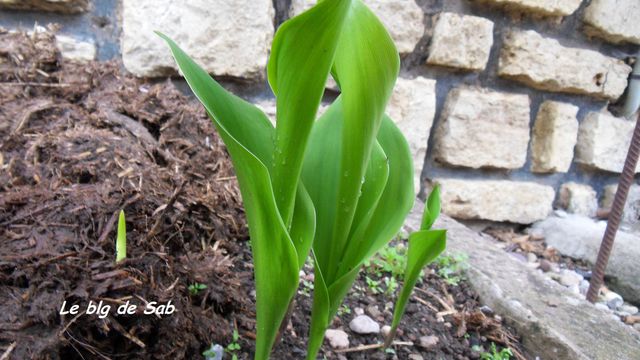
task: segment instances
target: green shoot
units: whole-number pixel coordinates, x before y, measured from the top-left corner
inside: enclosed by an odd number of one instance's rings
[[[467,267],[467,262],[468,256],[465,254],[455,254],[451,255],[441,255],[436,258],[434,262],[435,262],[437,269],[437,274],[448,284],[454,286],[458,286],[463,279],[463,272]]]
[[[499,351],[498,353],[496,346],[496,344],[492,342],[491,345],[491,352],[486,352],[481,354],[480,357],[483,360],[509,360],[513,355],[512,351],[508,348],[504,348]]]
[[[201,292],[203,290],[207,288],[207,285],[199,283],[195,283],[188,286],[188,290],[191,295],[194,296]]]
[[[385,348],[388,348],[392,342],[404,312],[410,296],[420,276],[423,267],[432,261],[445,249],[446,243],[446,230],[432,230],[430,229],[440,213],[440,203],[439,188],[437,185],[431,193],[428,200],[423,214],[423,218],[420,230],[415,232],[410,235],[409,240],[408,257],[404,277],[404,285],[398,298],[395,305],[393,318],[390,332],[385,340]]]
[[[126,227],[125,214],[122,209],[119,214],[118,226],[117,228],[116,251],[116,263],[120,262],[126,258],[127,239],[126,238]]]
[[[238,358],[237,352],[242,348],[241,347],[238,342],[239,338],[239,334],[237,330],[238,329],[234,329],[232,336],[232,341],[228,345],[227,344],[226,351],[230,353],[232,357],[232,360],[237,360]]]

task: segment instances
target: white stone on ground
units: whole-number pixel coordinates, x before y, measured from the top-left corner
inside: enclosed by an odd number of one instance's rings
[[[380,331],[380,325],[375,321],[366,315],[358,315],[348,324],[351,330],[358,334],[378,334]]]
[[[563,269],[560,273],[560,275],[559,282],[563,285],[567,287],[576,286],[578,286],[583,279],[583,277],[579,274],[574,271],[566,269]]]
[[[345,349],[349,347],[349,341],[348,334],[342,330],[336,329],[328,329],[325,334],[325,338],[329,341],[330,346],[335,349]]]
[[[419,341],[419,345],[424,348],[426,349],[430,349],[434,347],[439,343],[439,339],[437,336],[431,335],[429,336],[424,336],[420,337]]]

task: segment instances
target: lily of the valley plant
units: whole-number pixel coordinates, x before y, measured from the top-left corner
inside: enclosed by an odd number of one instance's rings
[[[285,22],[276,32],[268,66],[268,80],[277,100],[277,126],[273,127],[264,113],[251,104],[227,92],[170,39],[163,35],[190,87],[206,109],[226,145],[233,163],[243,198],[250,234],[255,273],[257,312],[256,359],[267,359],[299,283],[299,273],[309,255],[313,257],[315,266],[313,306],[307,358],[314,359],[322,343],[324,333],[358,274],[361,265],[397,234],[414,201],[412,160],[406,140],[390,118],[385,115],[385,109],[399,71],[399,56],[391,38],[377,17],[359,0],[323,0],[309,10]],[[340,86],[341,94],[322,116],[316,117],[329,73]],[[418,239],[422,241],[440,241],[444,247],[444,238],[431,236]]]

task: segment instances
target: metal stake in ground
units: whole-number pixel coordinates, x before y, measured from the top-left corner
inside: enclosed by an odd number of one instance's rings
[[[624,207],[627,197],[629,189],[633,181],[636,168],[640,154],[640,115],[639,113],[629,149],[626,159],[609,217],[601,246],[598,255],[589,288],[586,296],[587,300],[593,303],[597,300],[598,293],[603,283],[605,270],[611,253],[617,231],[620,224]]]

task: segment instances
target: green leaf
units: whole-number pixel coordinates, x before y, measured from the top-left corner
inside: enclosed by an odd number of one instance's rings
[[[437,218],[440,214],[441,209],[440,206],[440,186],[436,184],[430,194],[425,207],[421,224],[421,229],[426,230],[430,229]]]
[[[388,347],[391,343],[406,307],[406,305],[415,286],[419,278],[422,268],[435,259],[446,248],[446,230],[421,230],[411,234],[409,238],[408,259],[404,279],[404,285],[395,305],[393,318],[390,332],[385,342],[385,347]]]
[[[274,38],[268,69],[269,82],[276,96],[277,110],[277,120],[274,161],[272,178],[277,202],[285,223],[289,223],[292,213],[294,196],[301,170],[307,142],[324,90],[327,79],[330,72],[343,25],[349,12],[350,1],[338,0],[325,0],[307,11],[285,22],[278,30]]]
[[[255,359],[267,359],[281,323],[298,285],[298,255],[277,208],[267,165],[265,165],[272,155],[271,135],[273,130],[265,115],[252,105],[227,92],[190,58],[168,37],[159,34],[169,45],[177,62],[189,85],[210,115],[227,148],[234,165],[243,198],[249,229],[254,260],[257,304],[257,329]]]
[[[120,262],[126,258],[127,242],[126,235],[126,227],[125,214],[122,209],[119,214],[118,226],[117,230],[116,251],[116,262]]]

